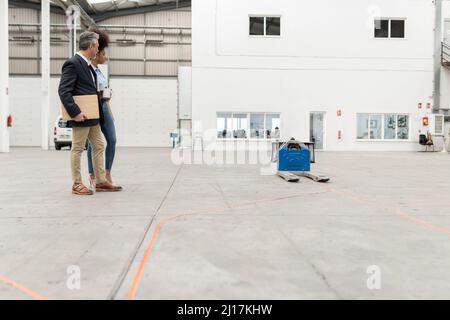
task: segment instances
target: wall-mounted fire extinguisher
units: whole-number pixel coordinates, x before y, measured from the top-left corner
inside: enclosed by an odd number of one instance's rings
[[[423,117],[422,120],[422,124],[424,127],[429,126],[429,118],[427,117]]]
[[[7,118],[7,127],[10,127],[8,128],[12,127],[12,117],[10,114]]]

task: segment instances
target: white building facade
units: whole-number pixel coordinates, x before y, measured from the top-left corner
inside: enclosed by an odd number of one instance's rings
[[[360,150],[375,151],[411,151],[420,149],[419,140],[423,110],[433,105],[435,3],[431,0],[314,0],[192,0],[193,43],[192,48],[192,109],[193,135],[198,135],[197,131],[214,133],[216,141],[251,141],[295,138],[304,141],[314,140],[318,149],[334,151]]]

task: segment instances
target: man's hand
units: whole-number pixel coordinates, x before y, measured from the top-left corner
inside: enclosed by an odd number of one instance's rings
[[[81,112],[82,113],[78,114],[75,118],[72,119],[76,122],[83,122],[88,119],[86,115],[85,114]]]

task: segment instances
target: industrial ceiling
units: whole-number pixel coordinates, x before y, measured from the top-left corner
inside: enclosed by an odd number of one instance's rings
[[[91,25],[109,18],[114,17],[158,11],[189,7],[191,6],[191,0],[51,0],[52,4],[51,11],[55,13],[65,14],[67,8],[73,5],[78,6],[81,10],[81,17],[84,25]],[[9,5],[15,7],[22,7],[40,10],[41,2],[40,0],[9,0]]]

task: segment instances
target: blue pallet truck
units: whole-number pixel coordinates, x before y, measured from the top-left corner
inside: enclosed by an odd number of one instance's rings
[[[308,178],[316,182],[324,183],[330,181],[330,178],[326,176],[312,173],[310,164],[314,161],[311,155],[311,150],[303,143],[292,138],[290,140],[282,144],[277,151],[275,156],[272,160],[273,162],[277,162],[277,175],[289,182],[299,182],[300,177]]]

